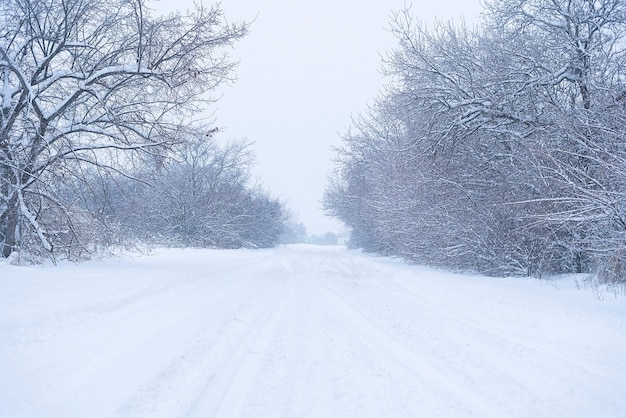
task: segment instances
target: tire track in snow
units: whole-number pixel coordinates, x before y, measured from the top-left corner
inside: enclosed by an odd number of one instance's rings
[[[409,289],[400,285],[404,291],[393,290],[386,286],[386,282],[376,282],[378,289],[387,293],[397,299],[401,299],[422,309],[428,309],[442,320],[463,325],[459,328],[470,329],[481,335],[480,342],[484,339],[499,340],[506,345],[517,346],[525,350],[530,350],[560,363],[556,366],[550,361],[553,367],[558,370],[565,368],[579,368],[581,372],[611,381],[615,385],[625,385],[626,381],[614,375],[614,370],[604,369],[581,358],[572,358],[563,353],[557,353],[538,346],[527,341],[523,341],[512,332],[502,332],[502,330],[494,330],[493,323],[489,324],[474,317],[462,314],[453,306],[449,306],[444,310],[430,300],[422,296],[418,297]]]
[[[253,317],[256,322],[248,331],[244,337],[231,347],[232,351],[229,357],[207,383],[203,392],[196,400],[186,416],[190,418],[199,417],[222,417],[227,418],[240,416],[243,407],[242,400],[250,397],[250,393],[254,388],[254,380],[262,366],[268,347],[289,304],[292,303],[293,287],[283,282],[279,290],[271,293],[272,297],[266,297],[264,308]]]
[[[415,352],[383,329],[368,317],[364,316],[357,310],[350,306],[349,302],[333,291],[319,287],[320,296],[329,301],[338,317],[356,331],[366,345],[376,347],[396,361],[404,368],[411,371],[415,377],[439,388],[438,392],[450,395],[448,402],[455,404],[468,415],[484,417],[500,415],[474,392],[463,386],[455,379],[436,368],[423,359]]]
[[[383,350],[389,342],[392,348],[398,345],[409,351],[440,378],[431,381],[436,396],[447,396],[456,400],[464,415],[470,414],[464,408],[468,408],[478,416],[507,416],[514,413],[516,399],[523,394],[532,398],[533,388],[515,379],[509,372],[516,370],[516,365],[508,362],[512,350],[508,349],[501,363],[498,359],[498,354],[493,349],[499,345],[488,346],[491,340],[481,340],[473,330],[464,328],[458,323],[442,321],[442,317],[431,311],[420,309],[418,305],[408,306],[397,299],[391,301],[379,293],[377,303],[380,308],[369,305],[356,304],[351,298],[332,290],[327,290],[337,296],[337,305],[352,310],[359,323],[366,323],[378,331],[375,341],[384,341]],[[396,350],[391,349],[387,353],[400,360],[409,357]],[[488,392],[480,386],[481,382],[489,382]],[[459,390],[450,390],[449,386],[466,391],[459,396]],[[491,412],[482,411],[480,405],[484,407],[490,406]],[[416,373],[418,379],[424,379],[424,373]],[[505,383],[502,387],[494,386],[493,382]],[[419,313],[413,312],[417,306]],[[518,394],[510,398],[511,393]],[[477,402],[480,408],[475,408]],[[411,370],[418,370],[414,366]],[[426,373],[426,380],[430,381]]]
[[[491,405],[497,404],[508,415],[519,413],[521,407],[530,408],[528,415],[540,414],[548,404],[554,410],[569,415],[589,411],[602,411],[605,403],[619,405],[621,401],[608,399],[589,406],[584,388],[591,385],[608,389],[615,384],[623,386],[622,380],[609,370],[599,370],[587,361],[578,362],[536,347],[531,340],[522,340],[511,336],[510,332],[498,332],[484,324],[476,323],[473,317],[464,316],[452,306],[446,306],[446,292],[440,300],[433,300],[434,294],[416,294],[407,289],[400,291],[389,289],[394,284],[393,275],[401,270],[381,264],[377,266],[379,280],[372,280],[371,272],[359,283],[359,275],[368,268],[361,265],[354,271],[349,270],[354,260],[349,260],[348,266],[341,266],[339,261],[330,259],[331,270],[340,270],[349,280],[323,280],[323,286],[342,300],[336,306],[350,306],[364,323],[369,323],[398,341],[402,341],[425,357],[434,368],[455,378],[462,386],[471,387],[475,394],[488,398]],[[548,388],[546,393],[538,394],[536,386],[538,379],[543,381],[542,386]],[[572,400],[566,405],[553,404],[553,399],[561,399],[565,397]],[[418,276],[414,275],[413,280],[428,286],[428,282],[420,282]],[[417,327],[419,334],[412,335]],[[371,299],[371,295],[377,295],[376,300]],[[364,265],[372,262],[364,259]],[[520,363],[528,366],[520,368]],[[500,386],[493,382],[502,382]]]
[[[43,326],[25,328],[10,342],[14,350],[3,355],[12,359],[11,373],[33,383],[27,390],[19,389],[23,396],[28,396],[34,404],[50,404],[50,416],[62,416],[66,413],[56,409],[59,393],[71,394],[74,404],[89,403],[82,394],[90,392],[90,387],[108,384],[101,381],[93,380],[93,376],[102,375],[119,364],[120,359],[128,356],[137,347],[145,348],[144,339],[155,337],[157,343],[161,335],[146,334],[146,330],[152,332],[155,328],[145,325],[165,317],[162,312],[167,311],[175,312],[193,306],[200,300],[199,295],[193,288],[182,286],[175,286],[168,292],[162,292],[140,299],[119,309],[97,313],[81,311],[71,315],[65,315],[46,321]],[[167,329],[168,325],[175,317],[170,319],[165,316],[166,320],[160,325],[161,329]],[[97,411],[92,416],[107,416],[107,413]],[[103,393],[103,398],[107,397],[110,393]],[[114,392],[115,383],[111,383]],[[83,359],[79,364],[76,359]]]
[[[147,270],[142,273],[155,278],[127,279],[129,291],[109,293],[88,307],[80,300],[62,311],[55,309],[53,317],[42,322],[18,328],[11,334],[5,333],[4,345],[8,347],[0,353],[3,359],[12,359],[3,370],[21,381],[32,382],[28,387],[15,387],[7,388],[12,398],[24,398],[23,405],[32,404],[31,408],[46,405],[46,416],[73,416],[71,411],[92,405],[94,397],[101,400],[102,405],[90,413],[91,417],[113,417],[116,409],[141,383],[148,373],[174,353],[184,353],[184,343],[196,336],[198,319],[204,315],[208,318],[215,314],[228,316],[231,311],[230,304],[235,308],[250,302],[245,280],[253,266],[259,265],[260,256],[256,254],[253,261],[233,264],[212,272],[209,277],[190,272],[187,266],[179,267],[177,276],[173,275],[172,268],[156,271]],[[65,404],[58,399],[60,393],[70,394],[71,403]],[[238,280],[219,279],[222,274]],[[97,289],[105,278],[97,277]],[[33,415],[26,409],[19,416]],[[81,285],[85,279],[80,278],[74,284]],[[133,373],[122,377],[130,369]],[[222,285],[216,286],[215,281],[221,281]],[[94,376],[107,376],[96,380]]]
[[[120,416],[137,417],[165,416],[170,417],[219,416],[233,416],[239,406],[240,397],[245,397],[252,378],[259,367],[258,362],[271,333],[269,325],[276,322],[289,298],[285,293],[288,289],[273,277],[274,262],[257,264],[257,275],[269,277],[251,277],[249,281],[237,279],[248,285],[239,296],[244,302],[233,300],[233,306],[230,310],[222,305],[207,307],[206,314],[210,314],[212,310],[222,313],[229,310],[230,314],[222,317],[218,323],[208,324],[170,365],[163,370],[126,402],[119,412]]]
[[[420,277],[424,274],[391,259],[378,259],[348,251],[310,247],[294,247],[258,252],[194,252],[193,260],[180,258],[180,252],[165,258],[149,274],[156,273],[155,289],[140,290],[146,279],[128,276],[128,288],[115,283],[101,298],[53,309],[50,322],[37,322],[46,315],[17,315],[18,324],[31,334],[40,327],[42,342],[13,339],[17,349],[0,353],[5,371],[22,373],[0,380],[9,390],[0,392],[0,416],[30,416],[149,417],[200,417],[213,416],[244,417],[395,416],[611,416],[626,406],[618,388],[623,386],[623,362],[617,358],[615,370],[606,371],[598,353],[585,358],[584,343],[563,339],[563,335],[541,340],[534,339],[529,321],[538,315],[515,316],[539,307],[532,293],[521,287],[522,298],[512,298],[514,309],[506,305],[517,290],[489,282],[470,296],[462,293],[471,287],[463,278],[432,282],[442,276]],[[612,330],[593,334],[606,339],[620,331],[617,316],[585,304],[581,314],[597,313],[589,323]],[[100,283],[101,277],[94,274],[94,281],[86,283],[62,279],[50,288],[52,296],[73,283],[82,286],[77,294],[89,294],[89,283]],[[544,312],[551,318],[547,325],[558,324],[560,305]],[[558,349],[571,342],[575,347],[561,358]],[[17,377],[15,388],[8,387],[12,377]],[[18,329],[7,318],[8,330]],[[504,315],[491,323],[490,315]],[[499,300],[492,304],[493,288]],[[486,300],[485,307],[471,305]],[[604,317],[616,323],[601,323]],[[133,263],[132,271],[143,271]],[[514,329],[518,323],[526,333]]]
[[[373,369],[373,381],[377,385],[394,385],[386,375],[391,368],[396,374],[406,376],[408,371],[412,377],[411,388],[424,392],[417,395],[422,402],[442,411],[449,409],[448,403],[456,404],[453,410],[462,410],[464,415],[491,416],[498,415],[477,394],[466,388],[456,379],[421,359],[413,349],[394,337],[382,327],[380,321],[364,315],[334,289],[339,286],[346,285],[359,287],[359,283],[350,281],[353,272],[350,267],[335,259],[333,253],[323,253],[299,259],[292,264],[296,267],[295,276],[303,277],[300,284],[303,293],[308,295],[317,302],[318,315],[323,312],[332,333],[338,338],[335,342],[326,340],[324,348],[330,351],[330,357],[325,360],[336,364],[337,354],[332,353],[334,343],[339,345],[339,352],[351,353],[347,359],[354,367]],[[336,398],[340,398],[351,391],[350,385],[337,386]],[[346,368],[342,380],[349,382],[355,372],[354,368]],[[416,408],[407,410],[398,410],[397,414],[404,416],[414,416]],[[446,394],[446,399],[433,400],[426,392],[434,396]],[[326,397],[326,403],[336,403],[332,398]],[[337,416],[337,410],[331,408],[333,413],[325,415]],[[373,411],[363,411],[364,415],[371,416]],[[322,403],[312,404],[313,408],[319,408]],[[322,414],[329,411],[317,410]],[[307,416],[320,416],[314,413]],[[433,387],[440,388],[433,392]]]

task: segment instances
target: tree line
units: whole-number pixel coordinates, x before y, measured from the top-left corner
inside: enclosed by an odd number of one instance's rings
[[[210,95],[216,87],[233,79],[234,65],[226,51],[248,33],[247,23],[228,23],[219,7],[198,6],[187,14],[156,15],[145,0],[0,0],[0,251],[5,258],[19,252],[39,256],[80,257],[107,246],[138,240],[171,244],[227,247],[275,245],[287,213],[282,203],[254,184],[249,173],[252,160],[249,144],[237,142],[220,146],[215,140],[215,129],[193,123],[213,100]]]
[[[336,154],[337,169],[326,189],[324,204],[327,210],[351,228],[351,244],[379,254],[394,255],[435,266],[500,275],[540,275],[569,272],[594,272],[604,281],[624,281],[626,260],[626,4],[623,0],[487,0],[480,23],[474,26],[440,22],[430,27],[416,20],[409,9],[393,15],[392,28],[399,46],[387,55],[384,66],[389,85],[366,113],[356,118]]]

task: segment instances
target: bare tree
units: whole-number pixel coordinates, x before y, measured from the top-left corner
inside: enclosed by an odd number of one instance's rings
[[[219,7],[199,7],[190,15],[153,16],[143,0],[0,0],[0,240],[3,256],[7,257],[33,233],[45,250],[52,251],[64,236],[72,235],[71,204],[56,193],[55,186],[69,177],[80,177],[86,166],[95,166],[102,170],[123,170],[131,165],[136,155],[162,155],[169,146],[180,139],[179,132],[210,99],[206,94],[230,77],[233,67],[222,50],[246,34],[247,24],[227,24]],[[54,212],[59,215],[50,220],[46,216]]]
[[[624,178],[617,174],[624,156],[622,124],[625,119],[621,99],[625,84],[623,69],[626,62],[626,3],[619,0],[586,1],[578,0],[542,0],[506,1],[489,3],[490,25],[510,39],[520,37],[531,39],[546,52],[539,55],[535,46],[534,62],[541,63],[545,74],[535,82],[537,92],[535,102],[539,104],[544,115],[539,143],[543,149],[535,153],[542,174],[552,185],[550,192],[534,201],[539,205],[550,205],[550,210],[538,213],[536,225],[569,236],[560,244],[566,253],[570,253],[574,270],[580,272],[597,269],[608,253],[623,253],[623,245],[606,245],[620,241],[624,234],[623,220]],[[529,57],[528,48],[520,48],[517,53]]]
[[[500,274],[540,274],[547,272],[602,270],[608,261],[614,266],[626,266],[624,254],[625,185],[623,171],[626,158],[623,127],[625,122],[626,4],[620,0],[495,0],[488,2],[483,24],[473,29],[445,22],[429,27],[414,20],[409,10],[396,14],[392,26],[400,46],[388,56],[385,69],[392,82],[369,114],[357,122],[346,138],[338,159],[338,174],[327,190],[327,208],[350,226],[358,244],[374,251],[396,254],[426,263]]]
[[[119,175],[98,178],[92,174],[90,184],[98,186],[83,203],[90,213],[97,213],[102,223],[123,226],[122,242],[136,242],[160,245],[229,248],[247,247],[251,248],[270,247],[276,245],[285,225],[288,214],[281,200],[272,197],[252,181],[250,170],[253,163],[253,156],[249,142],[237,141],[222,145],[204,135],[197,135],[184,143],[177,145],[171,157],[158,167],[144,167],[136,172],[132,181]],[[111,195],[119,197],[111,199]]]

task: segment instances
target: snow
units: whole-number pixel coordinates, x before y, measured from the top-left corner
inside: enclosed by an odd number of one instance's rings
[[[527,279],[508,279],[457,275],[404,264],[398,260],[374,257],[336,247],[292,246],[268,250],[158,250],[151,255],[45,267],[18,267],[0,263],[0,416],[5,417],[411,417],[527,417],[550,416],[583,417],[626,417],[626,302],[610,294],[599,300],[590,289],[578,289],[573,276],[550,282]]]

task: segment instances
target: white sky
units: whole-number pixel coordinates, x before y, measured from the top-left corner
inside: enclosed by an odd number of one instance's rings
[[[289,207],[310,232],[319,234],[340,229],[340,223],[323,215],[320,204],[326,182],[334,167],[332,147],[341,145],[340,135],[346,132],[352,116],[364,111],[386,82],[380,74],[381,55],[395,46],[395,40],[388,30],[391,12],[402,9],[408,0],[317,0],[304,2],[295,0],[222,0],[221,5],[229,21],[255,20],[247,37],[237,44],[230,56],[241,62],[236,71],[237,83],[223,90],[223,95],[213,108],[217,126],[225,128],[222,139],[248,139],[253,141],[257,160],[255,174],[271,193],[287,201]],[[428,21],[464,18],[467,23],[473,23],[481,10],[480,0],[414,0],[412,10],[419,20]],[[192,9],[193,0],[161,0],[150,5],[164,11]]]

